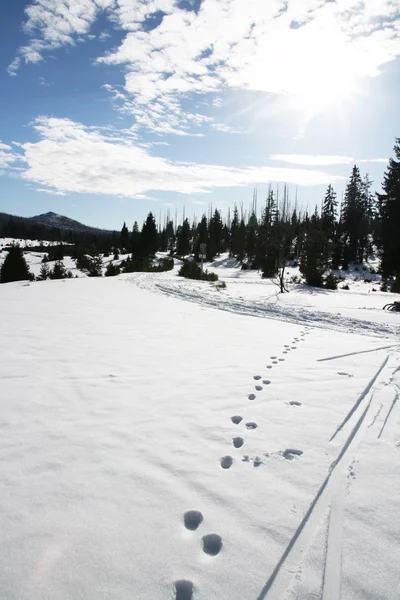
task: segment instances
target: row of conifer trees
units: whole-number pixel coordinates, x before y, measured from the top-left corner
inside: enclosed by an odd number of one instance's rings
[[[102,248],[101,238],[97,248],[92,244],[90,249],[74,249],[77,261],[88,263],[85,267],[92,276],[101,275],[101,261],[99,252],[106,256],[112,252],[116,260],[121,252],[132,256],[122,264],[122,271],[147,270],[153,268],[149,259],[159,251],[182,257],[192,254],[198,261],[202,242],[206,244],[206,260],[210,261],[222,253],[227,252],[243,264],[243,268],[259,269],[265,277],[283,276],[285,266],[289,260],[298,261],[306,282],[310,285],[323,286],[323,276],[327,269],[347,269],[351,263],[363,263],[378,253],[384,279],[393,279],[393,289],[400,292],[400,137],[394,146],[395,158],[390,160],[382,185],[383,194],[372,193],[372,183],[368,175],[362,177],[359,168],[354,165],[340,207],[333,186],[328,186],[320,208],[316,207],[312,214],[300,211],[297,206],[293,206],[286,185],[280,197],[271,187],[260,214],[257,209],[255,196],[248,216],[236,206],[225,220],[217,208],[210,216],[203,215],[199,222],[185,218],[179,226],[170,218],[161,226],[157,224],[154,216],[150,211],[141,229],[136,221],[131,232],[124,224],[113,248]],[[1,274],[0,281],[10,280],[10,267],[5,262]],[[117,274],[121,270],[109,268],[109,275]],[[23,271],[22,267],[18,279],[27,278],[27,273],[22,277]]]

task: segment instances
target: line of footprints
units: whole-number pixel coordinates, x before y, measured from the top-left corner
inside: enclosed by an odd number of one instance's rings
[[[282,354],[286,355],[292,350],[297,350],[297,344],[305,340],[305,336],[310,333],[307,327],[305,330],[300,333],[300,338],[295,337],[291,344],[284,345]],[[267,386],[271,384],[271,379],[263,379],[261,375],[254,375],[255,385],[256,392],[260,392]],[[289,448],[280,453],[286,459],[291,460],[296,456],[301,455],[303,451]],[[229,469],[233,464],[234,460],[232,456],[227,455],[220,458],[220,464],[223,469]],[[265,367],[272,370],[273,366],[285,361],[285,357],[271,356],[271,363]],[[244,439],[241,436],[233,437],[232,441],[234,448],[241,448],[244,444]],[[239,425],[243,420],[243,416],[235,415],[230,418],[235,425]],[[257,423],[249,421],[245,423],[246,430],[253,430],[257,428]],[[253,460],[253,467],[258,467],[264,462],[260,457],[256,456]],[[248,396],[248,400],[253,401],[256,399],[256,394],[252,392]],[[295,406],[300,406],[301,402],[293,400],[288,403]],[[245,455],[242,460],[245,462],[250,462],[249,456]]]
[[[213,533],[202,536],[202,547],[204,552],[209,555],[214,556],[219,554],[223,545],[221,536]],[[175,600],[192,600],[193,594],[193,582],[184,579],[175,582]],[[203,516],[201,512],[197,510],[189,510],[184,515],[184,526],[191,531],[196,531],[200,526],[203,521]],[[305,337],[309,332],[308,327],[300,333],[300,338],[294,337],[292,344],[284,345],[282,354],[286,355],[292,350],[297,349],[297,343],[304,341]],[[267,386],[271,384],[271,379],[264,379],[259,375],[254,375],[255,382],[255,391],[260,392]],[[302,450],[291,449],[289,448],[282,452],[283,457],[289,460],[302,454]],[[234,460],[232,456],[227,455],[220,458],[220,466],[224,469],[229,469],[233,464]],[[265,367],[272,370],[273,366],[285,361],[284,357],[271,356],[271,363]],[[239,449],[244,445],[245,440],[241,436],[237,436],[232,439],[233,447]],[[239,425],[243,420],[243,416],[235,415],[231,417],[232,424]],[[257,423],[249,421],[245,423],[246,429],[250,431],[257,429]],[[257,467],[263,464],[263,460],[257,456],[253,460],[253,465]],[[257,398],[255,393],[248,394],[248,400],[253,401]],[[301,402],[293,400],[288,404],[300,406]],[[243,461],[250,461],[249,457],[245,455]]]

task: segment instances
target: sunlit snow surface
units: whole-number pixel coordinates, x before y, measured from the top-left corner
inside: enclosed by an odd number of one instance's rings
[[[371,291],[367,284],[353,291],[324,292],[293,286],[289,295],[278,295],[273,283],[226,265],[214,266],[227,283],[226,290],[177,278],[175,274],[134,274],[111,278],[7,284],[0,286],[1,402],[0,425],[0,600],[228,600],[334,600],[394,599],[400,598],[400,538],[399,315],[380,310],[395,296]]]

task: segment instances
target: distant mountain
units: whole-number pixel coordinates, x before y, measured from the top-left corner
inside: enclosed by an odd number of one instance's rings
[[[54,227],[61,230],[70,231],[78,233],[97,233],[101,234],[112,233],[104,230],[85,225],[77,221],[62,215],[60,215],[50,211],[46,213],[31,217],[24,220],[40,225],[50,227]]]

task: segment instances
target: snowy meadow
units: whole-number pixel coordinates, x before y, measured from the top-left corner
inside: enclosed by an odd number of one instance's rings
[[[11,283],[0,286],[1,471],[0,476],[0,527],[3,542],[0,554],[0,587],[2,600],[355,600],[374,599],[397,600],[400,596],[400,518],[398,513],[400,432],[399,393],[400,385],[399,314],[381,310],[397,296],[379,291],[379,286],[348,273],[349,290],[318,290],[293,283],[288,294],[279,294],[276,285],[224,258],[209,266],[228,287],[178,278],[176,270],[166,273],[138,273],[111,277]],[[294,266],[287,277],[297,275]]]

